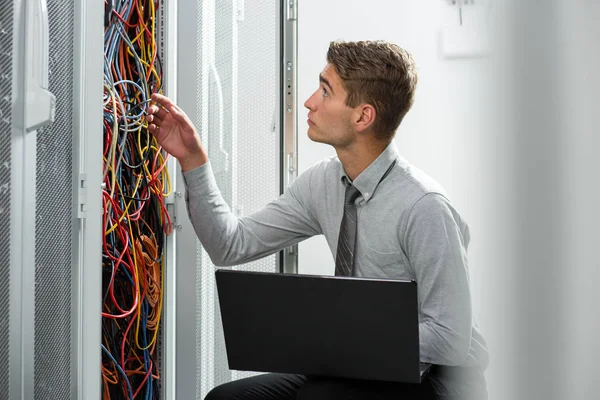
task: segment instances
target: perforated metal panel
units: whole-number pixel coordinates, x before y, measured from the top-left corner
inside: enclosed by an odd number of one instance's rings
[[[236,175],[234,184],[236,197],[232,204],[235,213],[241,216],[249,214],[263,207],[279,195],[280,172],[279,155],[279,91],[277,35],[279,21],[277,1],[267,1],[259,3],[247,3],[247,7],[243,10],[243,19],[238,23],[237,42],[237,80],[232,101],[237,101]],[[215,384],[254,375],[249,372],[229,371],[226,358],[219,358],[215,368]],[[274,255],[236,267],[237,269],[270,272],[278,272],[277,257]],[[216,355],[226,355],[222,326],[219,322],[216,326]],[[227,45],[229,36],[217,36],[217,43]],[[216,301],[216,319],[221,322],[220,309]],[[224,57],[217,59],[221,62],[226,62]],[[231,27],[231,13],[228,23]],[[218,14],[225,16],[226,11]]]
[[[280,84],[278,62],[278,49],[279,21],[277,1],[265,1],[245,8],[245,19],[239,23],[238,66],[238,137],[237,209],[242,216],[252,213],[279,196],[281,174],[279,155],[281,151],[279,145],[279,92]],[[244,265],[243,269],[261,271],[275,271],[275,256]]]
[[[196,125],[201,127],[202,139],[207,146],[217,183],[225,200],[238,216],[250,214],[278,197],[280,185],[279,128],[279,96],[280,82],[278,65],[279,27],[279,1],[243,2],[216,0],[213,5],[198,9],[198,67],[197,116]],[[197,251],[196,316],[197,398],[203,398],[214,386],[253,374],[229,370],[213,271],[215,267],[197,241]],[[237,269],[271,272],[279,271],[275,255],[237,267]]]
[[[0,377],[0,399],[8,398],[9,384],[9,306],[10,250],[10,207],[11,151],[12,77],[13,15],[13,1],[1,1],[0,6]]]
[[[73,139],[73,92],[74,0],[48,0],[48,11],[50,32],[49,43],[49,90],[56,95],[56,118],[54,123],[40,130],[37,135],[36,192],[35,315],[35,400],[51,400],[71,399],[71,360],[72,266],[73,246],[72,231],[74,203],[73,196]]]

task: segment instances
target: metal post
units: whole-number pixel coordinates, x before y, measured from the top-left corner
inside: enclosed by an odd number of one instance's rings
[[[76,39],[74,55],[74,127],[78,141],[75,154],[80,158],[74,163],[79,172],[78,176],[85,177],[83,185],[79,180],[76,189],[85,196],[84,213],[80,214],[79,225],[79,240],[75,252],[78,256],[73,276],[73,295],[76,299],[73,303],[73,346],[75,390],[77,399],[101,399],[101,335],[102,279],[101,258],[102,228],[101,224],[102,212],[101,204],[102,164],[102,156],[101,152],[103,136],[102,128],[103,46],[103,21],[104,3],[93,0],[80,0],[75,3]]]
[[[282,0],[282,57],[281,74],[282,90],[281,94],[282,116],[282,167],[283,165],[281,193],[294,181],[297,176],[297,61],[297,0]],[[281,257],[281,271],[285,273],[298,273],[298,246],[294,245],[283,250]]]

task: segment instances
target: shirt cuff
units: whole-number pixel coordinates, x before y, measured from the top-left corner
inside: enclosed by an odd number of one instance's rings
[[[183,172],[183,176],[186,189],[191,191],[203,193],[209,193],[214,190],[218,190],[218,189],[210,161],[197,168],[189,171]]]

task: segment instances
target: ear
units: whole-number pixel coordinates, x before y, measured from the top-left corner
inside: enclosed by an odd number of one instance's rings
[[[375,120],[376,116],[376,110],[372,105],[368,104],[360,104],[356,109],[355,127],[357,132],[363,132],[370,128],[373,124]]]

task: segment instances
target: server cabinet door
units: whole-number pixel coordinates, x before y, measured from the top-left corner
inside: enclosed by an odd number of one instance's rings
[[[9,325],[11,272],[13,268],[11,250],[11,234],[12,196],[11,173],[14,163],[11,146],[12,128],[13,80],[13,61],[14,55],[13,50],[14,46],[13,41],[15,6],[12,1],[0,3],[0,156],[0,376],[10,377],[9,351],[10,336]],[[8,398],[11,379],[1,379],[0,384],[0,399]]]
[[[3,237],[0,241],[2,265],[0,276],[0,313],[5,320],[0,329],[0,362],[7,378],[0,385],[0,399],[70,399],[76,395],[77,331],[75,276],[77,267],[77,222],[74,217],[77,175],[74,145],[77,141],[74,126],[74,58],[75,2],[71,0],[13,0],[0,5],[0,59],[2,75],[0,79],[0,156],[2,168],[0,174],[0,222]]]
[[[252,213],[279,196],[284,185],[283,128],[283,19],[287,9],[280,0],[253,2],[237,0],[179,2],[177,92],[178,104],[189,116],[197,128],[203,143],[207,148],[219,189],[234,214],[240,217]],[[248,376],[247,372],[231,371],[228,366],[214,278],[215,267],[196,237],[186,212],[184,189],[182,185],[176,202],[177,238],[177,398],[202,398],[214,387],[222,383]],[[276,254],[235,268],[258,271],[277,272],[281,270],[280,254]]]

